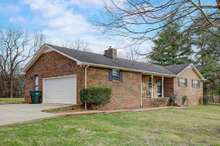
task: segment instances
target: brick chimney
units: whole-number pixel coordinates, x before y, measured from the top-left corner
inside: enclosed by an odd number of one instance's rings
[[[116,58],[117,56],[117,49],[115,49],[110,46],[109,47],[108,49],[104,51],[104,56],[111,58]]]

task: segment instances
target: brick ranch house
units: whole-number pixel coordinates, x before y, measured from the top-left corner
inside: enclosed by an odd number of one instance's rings
[[[30,90],[38,90],[42,91],[42,103],[55,103],[80,104],[80,89],[92,86],[101,86],[110,87],[112,90],[112,97],[110,102],[104,108],[109,109],[130,108],[134,108],[154,106],[158,104],[163,104],[166,98],[163,98],[176,94],[180,103],[182,96],[187,96],[187,101],[189,105],[198,104],[203,95],[203,77],[193,64],[184,65],[173,65],[165,67],[147,63],[131,61],[126,59],[118,58],[117,55],[117,50],[112,48],[105,50],[104,55],[80,51],[78,50],[70,49],[49,44],[44,44],[24,68],[25,85],[24,94],[26,102],[31,103]]]

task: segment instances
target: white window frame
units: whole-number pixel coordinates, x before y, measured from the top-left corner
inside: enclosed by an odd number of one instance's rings
[[[112,77],[112,80],[116,80],[120,81],[120,70],[116,69],[112,69],[112,73],[111,71],[112,75],[111,73]]]
[[[192,88],[200,88],[200,81],[198,80],[192,80]]]
[[[181,87],[187,87],[188,85],[188,83],[187,78],[178,78],[178,86]]]
[[[152,91],[153,85],[153,81],[151,77],[149,77],[149,80],[148,78],[146,85],[147,83],[147,87],[146,96],[148,98],[152,98]]]

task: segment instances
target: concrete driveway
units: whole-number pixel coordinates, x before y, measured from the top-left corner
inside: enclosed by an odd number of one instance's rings
[[[42,110],[54,108],[66,106],[68,105],[52,104],[6,104],[4,105],[0,105],[0,126],[4,125],[17,123],[29,121],[39,119],[51,117],[59,115],[58,114],[42,112]]]

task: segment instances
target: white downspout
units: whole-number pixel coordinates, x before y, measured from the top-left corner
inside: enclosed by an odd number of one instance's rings
[[[84,82],[85,87],[83,88],[87,88],[87,68],[90,66],[86,65],[85,67],[84,76],[85,79]]]
[[[142,86],[143,82],[143,75],[141,73],[141,100],[140,107],[143,108],[143,84]]]

